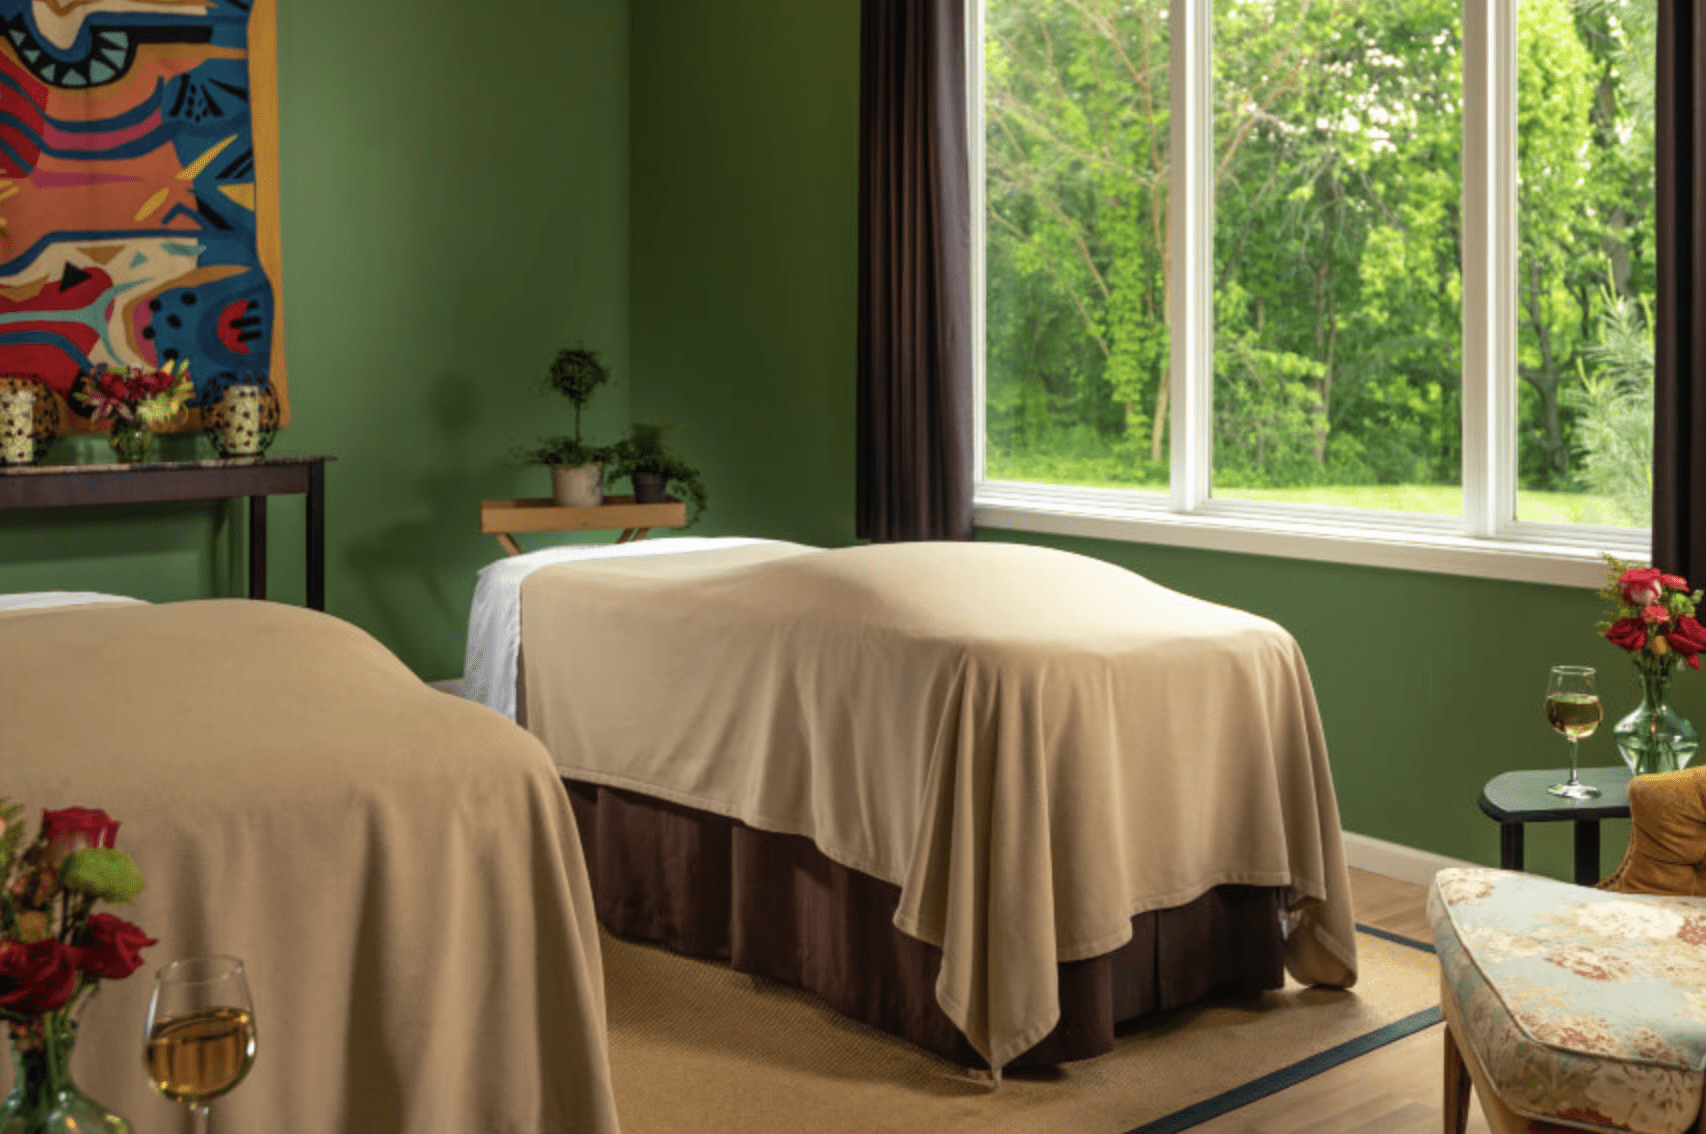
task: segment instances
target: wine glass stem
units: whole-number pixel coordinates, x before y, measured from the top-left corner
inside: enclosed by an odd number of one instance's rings
[[[1571,769],[1568,783],[1575,786],[1579,783],[1577,776],[1577,755],[1578,741],[1575,736],[1569,737],[1571,752]],[[205,1129],[198,1134],[206,1134]]]
[[[194,1134],[210,1134],[211,1128],[209,1106],[205,1104],[192,1104],[190,1108],[192,1116],[192,1125]]]

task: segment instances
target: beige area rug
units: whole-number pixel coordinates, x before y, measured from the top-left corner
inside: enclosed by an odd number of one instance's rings
[[[1232,1091],[1234,1096],[1215,1105],[1228,1109],[1438,1019],[1415,1017],[1438,1005],[1438,968],[1432,953],[1364,932],[1358,934],[1361,978],[1352,992],[1288,986],[1257,998],[1215,1002],[1160,1015],[1127,1028],[1111,1054],[1049,1070],[1009,1074],[992,1090],[987,1073],[971,1073],[832,1012],[805,994],[722,967],[604,936],[611,1061],[623,1134],[760,1134],[789,1131],[829,1134],[1003,1132],[1049,1134],[1123,1134]],[[1195,1112],[1153,1127],[1155,1134],[1204,1120],[1213,1114]]]

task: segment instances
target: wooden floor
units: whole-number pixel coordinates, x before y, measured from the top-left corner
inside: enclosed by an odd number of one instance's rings
[[[1436,1134],[1442,1130],[1442,1025],[1437,1025],[1193,1129],[1192,1134]],[[1432,940],[1425,910],[1426,888],[1352,869],[1354,900],[1358,922],[1424,941]],[[1487,1126],[1478,1106],[1471,1107],[1469,1134],[1487,1134]]]

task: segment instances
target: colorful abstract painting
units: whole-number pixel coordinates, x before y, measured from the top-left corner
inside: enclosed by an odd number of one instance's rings
[[[0,0],[0,375],[34,375],[65,396],[77,375],[97,365],[150,367],[186,358],[199,392],[238,374],[268,374],[289,421],[281,332],[276,157],[276,72],[273,0]]]

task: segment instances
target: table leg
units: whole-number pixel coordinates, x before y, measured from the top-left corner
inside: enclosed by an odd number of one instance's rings
[[[1600,833],[1598,820],[1576,820],[1575,825],[1574,847],[1575,869],[1575,881],[1578,885],[1589,886],[1595,885],[1600,879]]]
[[[306,503],[306,604],[309,609],[325,611],[325,525],[324,502],[324,464],[317,462],[309,466],[309,486]]]
[[[266,552],[267,498],[263,496],[250,496],[249,501],[249,524],[248,541],[249,595],[251,599],[262,600],[266,598]]]
[[[1500,864],[1502,869],[1519,871],[1523,869],[1524,861],[1524,828],[1521,822],[1501,823],[1500,832]]]
[[[522,550],[510,533],[495,533],[495,537],[508,556],[518,556],[522,554]]]

